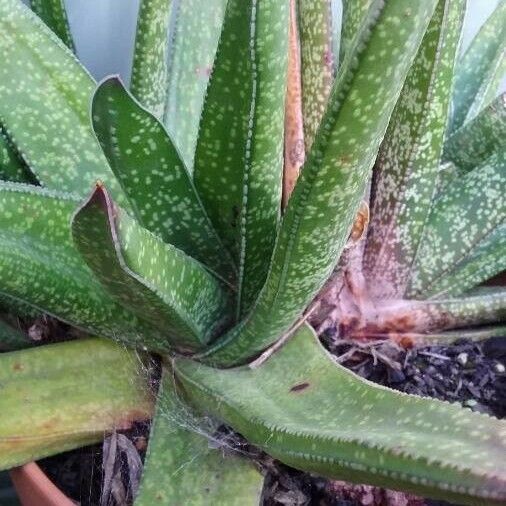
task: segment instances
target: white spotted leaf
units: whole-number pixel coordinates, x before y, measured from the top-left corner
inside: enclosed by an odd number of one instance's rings
[[[0,180],[23,183],[36,183],[34,176],[16,151],[9,139],[6,133],[0,126]]]
[[[167,100],[163,119],[189,170],[193,172],[193,162],[201,112],[205,94],[214,59],[222,25],[227,0],[172,0],[169,27],[169,39]]]
[[[406,490],[421,496],[442,499],[460,504],[498,504],[506,500],[506,478],[502,470],[506,445],[503,423],[495,418],[437,400],[404,394],[364,380],[335,362],[322,347],[309,327],[304,326],[272,357],[259,366],[220,370],[183,358],[175,359],[175,373],[188,397],[197,407],[221,420],[268,454],[297,469],[336,479]]]
[[[376,162],[372,187],[371,220],[364,258],[364,268],[368,278],[369,291],[373,297],[401,298],[404,294],[413,263],[417,257],[420,240],[437,188],[438,174],[449,111],[451,83],[465,9],[465,0],[439,0],[436,10],[405,83]],[[409,8],[402,11],[406,17]],[[402,23],[399,29],[405,29]]]
[[[169,50],[169,38],[168,34],[172,0],[141,0],[137,25],[131,81],[131,90],[135,97],[149,110],[158,117],[163,117],[166,106]]]
[[[342,0],[342,21],[340,47],[340,61],[344,61],[346,55],[354,52],[353,43],[365,22],[369,11],[375,2],[375,0]]]
[[[0,281],[2,296],[7,296],[15,302],[28,304],[88,332],[120,340],[136,346],[141,342],[154,347],[166,335],[114,302],[91,273],[72,242],[69,229],[71,217],[78,203],[75,197],[33,187],[11,183],[0,183]]]
[[[453,110],[450,126],[450,134],[458,129],[477,115],[497,94],[500,82],[506,71],[506,2],[500,0],[496,8],[482,27],[458,63],[456,69],[452,104]]]
[[[160,121],[133,99],[118,79],[113,77],[102,82],[95,93],[92,106],[93,123],[94,129],[112,169],[127,196],[139,223],[162,239],[196,259],[227,280],[233,281],[235,269],[230,255],[223,246],[210,221],[197,194],[192,180],[180,155]]]
[[[30,0],[30,4],[32,9],[63,42],[75,53],[75,47],[66,12],[64,0]]]
[[[446,141],[444,153],[444,158],[451,161],[463,171],[468,171],[481,164],[495,153],[506,150],[506,93],[503,93],[484,109],[475,117],[453,133]]]
[[[75,193],[84,196],[98,179],[107,183],[116,199],[126,207],[126,199],[109,167],[92,130],[89,111],[92,96],[95,86],[94,81],[70,51],[46,25],[28,8],[18,0],[0,0],[0,121],[10,140],[42,185],[62,191]]]
[[[230,316],[230,302],[228,292],[202,265],[170,245],[166,244],[142,227],[123,210],[115,206],[103,186],[98,186],[87,201],[79,208],[72,220],[72,233],[76,246],[84,259],[104,288],[116,301],[137,316],[148,320],[167,337],[155,347],[162,349],[167,346],[166,341],[180,349],[197,349],[214,337],[226,324]]]
[[[375,3],[368,15],[368,25],[357,36],[360,41],[360,51],[348,56],[340,71],[329,100],[329,105],[310,153],[304,166],[283,218],[267,280],[250,314],[235,328],[218,340],[205,357],[212,363],[232,365],[256,354],[280,338],[297,320],[332,272],[346,243],[383,136],[403,83],[438,1],[425,2],[394,0],[384,5]],[[400,22],[399,12],[404,12],[402,6],[410,7],[410,15],[403,17],[403,31],[397,28]]]
[[[500,152],[490,158],[487,162],[448,184],[434,205],[427,223],[408,291],[409,296],[420,298],[444,296],[448,294],[458,295],[474,285],[475,281],[483,281],[483,275],[476,270],[483,269],[483,273],[495,274],[504,260],[497,264],[493,263],[493,255],[506,256],[504,248],[504,225],[506,221],[506,153]],[[459,270],[468,268],[471,261],[474,273],[470,277],[459,275]],[[491,246],[495,252],[490,259],[487,252]]]
[[[298,9],[299,33],[301,52],[301,76],[303,92],[302,96],[304,125],[304,138],[306,150],[310,148],[319,125],[323,116],[334,78],[334,62],[332,45],[333,21],[331,14],[331,0],[298,0],[297,5]]]
[[[246,3],[242,0],[229,0],[222,31],[203,109],[195,158],[194,177],[197,190],[217,231],[239,265],[238,313],[242,315],[250,306],[265,280],[280,218],[285,96],[288,43],[288,0],[250,0]]]

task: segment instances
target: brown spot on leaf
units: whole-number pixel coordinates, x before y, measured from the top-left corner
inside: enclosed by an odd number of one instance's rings
[[[311,385],[307,382],[302,382],[304,383],[297,384],[291,387],[290,390],[292,392],[299,392],[304,390],[308,388]]]
[[[16,371],[22,371],[24,368],[24,366],[20,363],[17,362],[13,364],[13,370]]]

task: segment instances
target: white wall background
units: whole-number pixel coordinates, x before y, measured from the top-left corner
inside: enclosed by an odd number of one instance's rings
[[[125,81],[129,80],[135,32],[136,18],[140,0],[65,0],[72,30],[74,35],[79,57],[84,64],[96,78],[100,79],[106,75],[116,73],[120,74]],[[499,2],[504,0],[468,0],[468,9],[466,15],[464,37],[463,42],[465,48],[481,25]],[[506,89],[506,82],[503,82],[503,88]]]

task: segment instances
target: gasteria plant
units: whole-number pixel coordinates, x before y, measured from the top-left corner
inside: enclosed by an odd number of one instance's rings
[[[402,394],[364,381],[334,362],[305,321],[310,314],[319,327],[336,322],[346,338],[393,337],[411,345],[422,339],[451,340],[465,333],[474,339],[500,333],[506,306],[504,288],[475,288],[506,268],[506,98],[495,94],[504,66],[506,3],[502,1],[463,56],[457,59],[465,0],[391,0],[345,1],[341,43],[338,51],[329,0],[184,0],[145,0],[141,1],[130,92],[113,76],[97,86],[72,54],[73,42],[61,1],[32,1],[33,13],[18,0],[0,0],[0,171],[0,279],[3,302],[11,311],[41,310],[91,334],[121,342],[86,339],[0,355],[0,468],[6,468],[97,440],[106,431],[152,415],[143,356],[126,351],[125,346],[162,355],[164,366],[145,469],[136,504],[253,504],[259,500],[262,478],[248,463],[209,450],[201,424],[207,415],[232,427],[260,449],[293,467],[326,476],[396,488],[467,504],[506,504],[506,425],[496,419],[443,402]],[[3,347],[26,347],[26,339],[1,327]],[[90,361],[101,370],[99,376],[90,373]],[[290,190],[306,153],[292,196]]]

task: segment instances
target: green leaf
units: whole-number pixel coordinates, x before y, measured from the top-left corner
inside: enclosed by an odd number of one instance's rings
[[[2,318],[0,318],[0,351],[7,351],[23,349],[31,346],[35,343],[30,339],[26,333],[17,328],[16,328]]]
[[[371,220],[364,260],[370,292],[373,297],[401,298],[404,294],[413,263],[417,256],[423,231],[437,188],[439,167],[448,117],[453,72],[465,8],[465,0],[439,0],[436,10],[406,81],[379,153],[375,169],[372,189]]]
[[[179,0],[173,2],[169,34],[170,46],[168,73],[167,104],[164,116],[164,121],[189,170],[193,171],[193,161],[199,126],[200,116],[220,34],[227,0]]]
[[[458,177],[462,176],[462,171],[458,168],[451,162],[445,162],[440,165],[438,169],[437,182],[437,189],[436,193],[435,198],[442,193],[447,185],[452,182]]]
[[[382,138],[403,83],[434,10],[437,1],[424,2],[395,0],[387,3],[379,12],[377,4],[369,14],[368,23],[374,24],[378,15],[377,23],[369,30],[369,26],[364,27],[358,37],[364,43],[361,55],[355,54],[345,61],[335,84],[323,122],[284,215],[267,281],[252,311],[242,324],[218,340],[205,359],[223,365],[231,365],[254,355],[281,337],[296,321],[330,275],[346,243]],[[409,7],[411,15],[403,17],[403,30],[398,30],[399,17]],[[367,44],[363,39],[366,32],[371,36]]]
[[[257,368],[243,367],[226,370],[218,370],[187,359],[177,359],[175,365],[176,374],[190,400],[199,408],[222,420],[270,455],[295,468],[333,478],[405,490],[424,496],[443,499],[462,504],[490,504],[506,500],[506,479],[503,470],[506,441],[504,437],[505,423],[491,417],[466,410],[454,404],[409,395],[372,384],[340,366],[325,352],[310,329],[305,325],[282,349]]]
[[[311,146],[324,113],[333,82],[334,67],[333,62],[331,0],[298,0],[298,10],[301,56],[303,100],[304,138],[306,150],[309,150]]]
[[[150,113],[144,109],[131,97],[117,78],[113,77],[102,82],[94,95],[92,108],[94,129],[111,166],[134,210],[138,221],[146,228],[159,236],[162,240],[175,246],[206,265],[225,279],[234,280],[234,268],[231,257],[225,249],[208,218],[185,165],[162,124]]]
[[[370,9],[374,6],[375,0],[342,0],[342,21],[340,47],[340,61],[344,61],[345,57],[354,52],[354,41],[357,35],[361,30],[366,21]]]
[[[452,134],[446,142],[444,153],[444,158],[453,162],[463,171],[468,171],[481,164],[496,152],[506,151],[506,92],[498,97],[478,115]]]
[[[71,217],[77,205],[75,197],[33,187],[8,183],[0,183],[0,277],[1,295],[44,311],[60,319],[89,332],[125,341],[133,345],[159,343],[167,334],[158,330],[149,323],[141,320],[112,300],[92,274],[72,242],[69,228]],[[168,345],[162,349],[167,351]]]
[[[495,96],[498,90],[500,81],[503,77],[506,69],[505,47],[506,33],[506,5],[505,1],[500,1],[495,10],[481,28],[479,32],[459,62],[456,70],[453,97],[453,111],[450,132],[454,132],[476,116]]]
[[[465,256],[448,272],[443,276],[430,285],[430,294],[436,296],[457,296],[497,275],[506,270],[506,223],[503,222],[495,228],[487,235]]]
[[[6,133],[0,126],[0,179],[5,181],[33,183],[36,183],[35,179],[28,168],[12,145]]]
[[[73,192],[84,196],[98,179],[107,183],[116,199],[126,206],[126,199],[112,173],[93,133],[89,116],[89,108],[95,83],[73,55],[41,20],[18,0],[0,0],[0,103],[0,120],[11,141],[42,185],[67,192]]]
[[[168,34],[172,0],[142,0],[140,4],[137,26],[131,81],[131,91],[138,100],[157,117],[162,117],[166,107],[168,59],[169,55]]]
[[[218,281],[197,262],[172,246],[164,243],[141,226],[124,211],[113,204],[104,188],[98,185],[88,200],[82,205],[73,218],[72,231],[76,245],[85,260],[105,289],[119,303],[140,318],[148,320],[167,336],[155,347],[162,350],[167,339],[179,348],[194,349],[206,343],[226,325],[231,312],[229,294]]]
[[[141,371],[142,362],[138,355],[108,341],[96,339],[86,339],[24,350],[0,355],[0,465],[0,469],[7,469],[37,459],[101,441],[105,433],[118,429],[128,429],[133,422],[149,419],[153,410],[153,402],[145,372]]]
[[[64,2],[63,0],[30,0],[32,10],[37,13],[37,14],[46,24],[66,45],[71,51],[75,52],[75,48],[66,13]]]
[[[239,295],[238,310],[241,315],[249,308],[265,280],[280,217],[282,167],[288,31],[288,2],[276,0],[249,1],[245,10],[244,0],[229,0],[217,53],[203,109],[195,158],[195,184],[215,228],[239,265]]]
[[[429,346],[441,344],[445,345],[449,345],[459,340],[465,339],[472,341],[485,341],[493,337],[502,337],[506,335],[506,325],[491,325],[475,328],[477,329],[461,329],[443,332],[439,332],[418,334],[409,333],[409,337],[413,340],[416,346]]]
[[[429,217],[407,293],[409,297],[424,298],[450,295],[458,295],[474,285],[475,279],[458,274],[459,269],[469,269],[466,273],[472,276],[476,269],[486,273],[493,273],[496,268],[492,257],[484,256],[487,251],[499,249],[499,257],[504,250],[504,226],[506,219],[506,202],[504,198],[506,191],[506,151],[493,156],[486,164],[471,171],[446,186],[440,198],[436,201]]]
[[[218,449],[211,449],[208,439],[191,426],[193,415],[182,403],[175,392],[173,373],[164,369],[162,382],[158,395],[157,408],[151,431],[140,489],[135,502],[135,506],[151,506],[155,504],[176,504],[194,506],[218,505],[223,506],[257,506],[260,502],[263,483],[263,477],[246,459],[235,456],[226,456]]]
[[[395,323],[402,322],[403,332],[432,333],[454,328],[469,328],[474,326],[498,323],[506,321],[506,289],[496,287],[483,293],[471,294],[461,298],[454,297],[423,300],[394,301],[384,300],[376,303],[376,309],[380,315],[379,328],[395,328]]]

